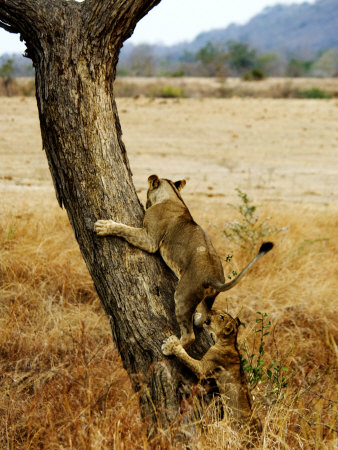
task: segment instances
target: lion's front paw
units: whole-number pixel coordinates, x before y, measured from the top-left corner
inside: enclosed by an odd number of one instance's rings
[[[102,236],[109,235],[112,231],[114,223],[112,220],[98,220],[94,225],[94,231],[100,236]]]
[[[175,353],[174,351],[177,346],[180,345],[180,341],[179,340],[175,335],[172,335],[164,341],[161,348],[164,355],[171,355]]]

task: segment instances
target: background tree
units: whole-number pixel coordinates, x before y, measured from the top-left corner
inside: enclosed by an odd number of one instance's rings
[[[143,45],[136,46],[132,53],[131,58],[131,70],[133,76],[146,76],[148,77],[154,75],[153,58],[153,54],[151,45],[141,44]]]
[[[338,77],[338,48],[334,48],[328,50],[321,54],[319,58],[312,67],[311,74],[312,75],[324,77]]]
[[[0,0],[0,26],[11,32],[20,33],[27,46],[27,56],[32,59],[35,70],[37,102],[43,143],[59,204],[65,207],[83,256],[111,325],[114,341],[120,353],[124,366],[130,375],[134,389],[140,392],[141,411],[144,417],[149,419],[154,428],[174,426],[180,419],[180,406],[186,393],[190,393],[193,381],[174,359],[170,362],[162,360],[161,345],[164,338],[178,331],[174,313],[173,295],[175,279],[158,257],[149,255],[129,245],[121,239],[102,239],[93,234],[93,224],[99,218],[111,218],[135,226],[140,226],[143,218],[143,208],[137,197],[125,148],[121,138],[122,134],[113,92],[113,85],[119,53],[124,41],[131,35],[137,23],[160,0],[87,0],[83,2],[56,0]]]
[[[286,71],[286,75],[290,77],[298,77],[307,76],[309,73],[313,65],[313,61],[307,61],[294,58],[291,58],[288,63],[288,65]]]
[[[226,64],[228,56],[225,50],[223,45],[219,44],[215,44],[211,42],[209,42],[197,52],[195,56],[195,59],[200,62],[204,72],[204,75],[211,76],[225,76],[227,72],[227,68]]]
[[[11,88],[10,90],[11,85],[14,81],[14,74],[13,59],[9,59],[1,65],[0,70],[0,78],[2,81],[2,85],[4,92],[7,96],[11,95]]]
[[[249,45],[241,42],[230,41],[228,44],[228,52],[229,56],[228,58],[229,66],[236,71],[240,75],[247,71],[251,70],[255,67],[256,63],[256,50],[249,47]]]
[[[257,57],[257,61],[256,62],[255,67],[259,69],[263,72],[269,76],[278,74],[279,75],[283,74],[282,73],[281,62],[279,56],[275,53],[265,53],[267,54],[262,54]]]

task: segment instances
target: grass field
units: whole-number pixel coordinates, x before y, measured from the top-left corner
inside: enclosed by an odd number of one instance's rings
[[[338,100],[262,99],[153,99],[141,98],[119,98],[118,103],[125,141],[140,198],[144,201],[147,177],[153,173],[173,179],[187,178],[188,183],[182,193],[196,221],[204,227],[224,261],[225,274],[239,270],[252,257],[252,243],[271,238],[276,246],[235,289],[219,296],[215,305],[240,316],[247,326],[240,331],[241,346],[252,346],[255,337],[254,355],[259,355],[259,334],[255,334],[257,312],[267,313],[270,334],[264,337],[264,374],[253,391],[257,412],[265,425],[262,435],[255,447],[267,449],[337,448],[337,349],[338,201],[337,190],[338,168]],[[113,343],[109,326],[81,257],[65,212],[58,208],[41,142],[35,99],[14,97],[0,99],[0,448],[9,449],[128,449],[149,448],[138,410],[138,397],[133,392]],[[243,448],[249,443],[245,433],[231,430],[225,418],[222,422],[207,424],[208,435],[192,437],[192,449]],[[254,214],[258,220],[244,229],[244,239],[225,237],[244,220],[237,207],[244,204],[235,191],[236,187],[245,192],[257,208]],[[170,438],[163,433],[161,448],[171,448]],[[229,254],[233,255],[230,263],[224,260]]]

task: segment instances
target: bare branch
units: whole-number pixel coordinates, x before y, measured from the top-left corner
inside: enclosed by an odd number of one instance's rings
[[[114,47],[121,46],[126,39],[131,36],[138,21],[142,18],[155,6],[160,3],[160,0],[116,0],[114,3],[109,0],[87,0],[84,5],[84,8],[89,31],[92,37],[108,44],[112,37],[116,38],[115,30],[119,30],[118,37],[118,42],[113,43]]]
[[[24,33],[34,29],[38,29],[45,6],[50,3],[49,1],[41,2],[41,0],[0,0],[0,26],[9,31],[15,33]],[[52,4],[55,0],[51,0]]]
[[[75,1],[57,0],[0,0],[0,26],[9,31],[15,33],[20,33],[21,40],[25,40],[27,47],[26,56],[30,57],[35,65],[47,51],[50,45],[54,45],[54,48],[60,49],[64,43],[67,30],[73,29],[80,33],[82,29],[81,25],[83,4]]]

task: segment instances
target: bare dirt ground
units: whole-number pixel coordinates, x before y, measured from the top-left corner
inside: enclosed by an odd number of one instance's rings
[[[136,99],[118,99],[118,105],[126,144],[137,188],[143,191],[146,187],[146,178],[152,173],[174,178],[185,177],[189,180],[185,194],[209,202],[211,197],[228,201],[234,197],[234,188],[239,187],[253,198],[262,201],[315,204],[321,207],[337,204],[338,154],[338,100],[328,100],[214,99],[199,99],[169,100],[140,98]],[[47,163],[42,150],[36,105],[34,98],[0,98],[0,191],[4,194],[41,189],[50,191],[51,183]]]

